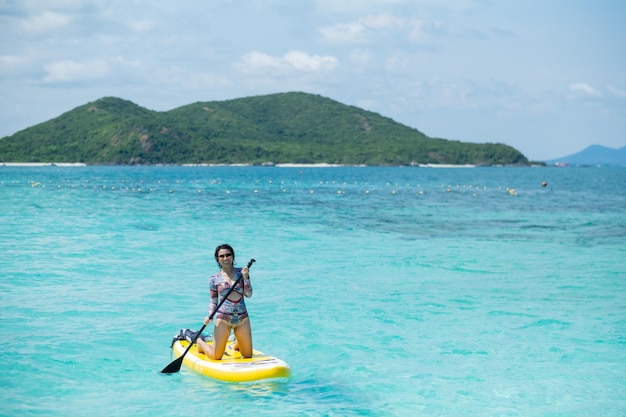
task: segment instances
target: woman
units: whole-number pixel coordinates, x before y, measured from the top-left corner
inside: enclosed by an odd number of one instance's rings
[[[206,354],[209,358],[220,360],[224,353],[226,345],[232,328],[235,335],[239,351],[243,357],[250,358],[253,352],[252,345],[251,327],[244,299],[252,296],[252,287],[250,281],[248,267],[240,268],[235,268],[235,252],[229,244],[222,244],[216,248],[214,256],[221,270],[210,278],[210,305],[208,314],[204,321],[205,326],[211,322],[211,315],[215,312],[215,322],[213,346],[209,345],[201,338],[197,338],[198,352]],[[216,313],[215,311],[219,303],[219,299],[223,298],[238,279],[241,274],[242,278]]]

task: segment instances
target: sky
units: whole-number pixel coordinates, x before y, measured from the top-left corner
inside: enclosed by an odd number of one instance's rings
[[[479,143],[505,143],[535,161],[554,159],[576,153],[595,143],[617,149],[626,144],[626,1],[612,0],[145,0],[0,0],[0,137],[8,136],[104,96],[118,97],[159,112],[196,102],[223,100],[292,91],[312,93],[381,114],[433,137]]]

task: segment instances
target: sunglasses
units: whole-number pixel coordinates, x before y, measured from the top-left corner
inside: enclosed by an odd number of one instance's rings
[[[229,254],[222,254],[218,255],[218,258],[227,258],[232,257],[232,253],[227,253]]]

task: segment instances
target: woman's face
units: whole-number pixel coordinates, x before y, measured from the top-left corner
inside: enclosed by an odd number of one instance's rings
[[[233,263],[233,257],[232,252],[228,249],[220,249],[217,255],[219,264],[223,267],[226,266],[231,266]]]

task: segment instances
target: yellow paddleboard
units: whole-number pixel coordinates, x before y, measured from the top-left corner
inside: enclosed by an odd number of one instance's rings
[[[197,345],[195,343],[184,357],[183,363],[194,371],[211,378],[222,381],[238,383],[254,382],[265,380],[285,380],[291,377],[291,370],[288,364],[279,359],[254,350],[252,358],[243,358],[239,352],[233,349],[234,341],[229,340],[222,360],[209,359],[206,355],[198,353]],[[174,358],[179,358],[189,346],[188,340],[175,340],[172,346]],[[213,344],[210,340],[207,344]]]

